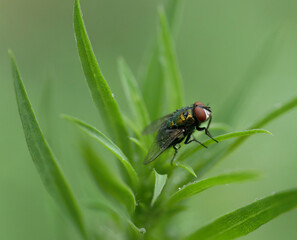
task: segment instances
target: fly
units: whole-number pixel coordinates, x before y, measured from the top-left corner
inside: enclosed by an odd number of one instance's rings
[[[210,107],[205,105],[201,102],[196,102],[192,105],[179,109],[174,112],[159,119],[155,121],[145,128],[143,132],[144,135],[151,134],[158,131],[157,135],[144,160],[144,164],[147,164],[153,161],[166,150],[172,146],[175,152],[171,160],[171,164],[173,164],[174,159],[180,147],[180,143],[185,139],[184,143],[188,144],[192,142],[197,142],[207,149],[207,147],[200,142],[192,135],[195,130],[200,131],[204,131],[206,135],[212,139],[216,142],[219,142],[213,138],[208,130],[212,119]],[[208,121],[207,127],[200,127],[201,123]]]

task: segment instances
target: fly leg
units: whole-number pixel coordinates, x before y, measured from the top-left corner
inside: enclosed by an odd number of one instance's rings
[[[212,137],[208,129],[209,129],[209,128],[212,118],[210,117],[208,124],[206,128],[204,127],[200,128],[199,126],[196,126],[196,129],[199,131],[203,131],[204,130],[206,135],[216,142],[217,144],[218,142],[218,141]]]
[[[190,140],[190,139],[192,135],[192,133],[188,134],[184,143],[187,144],[191,143],[192,142],[196,142],[203,146],[203,147],[207,148],[207,146],[206,146],[202,143],[199,141],[193,136],[193,139]]]
[[[181,145],[178,143],[173,146],[173,147],[175,151],[175,152],[171,160],[171,164],[173,167],[173,163],[176,156],[178,152],[178,149],[180,149]]]

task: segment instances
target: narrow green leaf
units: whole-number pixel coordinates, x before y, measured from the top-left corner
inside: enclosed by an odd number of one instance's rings
[[[206,179],[205,180],[197,181],[190,183],[181,188],[175,193],[171,196],[169,200],[169,204],[175,204],[183,200],[193,196],[205,190],[214,186],[222,185],[237,182],[248,180],[258,177],[258,176],[259,175],[254,172],[248,171],[243,171],[245,172],[241,172],[224,174]]]
[[[146,62],[144,67],[143,65],[143,78],[144,84],[142,89],[144,99],[147,106],[148,110],[151,120],[155,120],[161,116],[163,107],[162,103],[164,102],[164,78],[160,61],[160,47],[156,40],[152,47],[147,51]],[[182,0],[169,0],[165,8],[168,19],[168,24],[171,32],[176,33],[177,28],[182,10]]]
[[[130,214],[134,212],[135,208],[135,203],[136,203],[134,194],[131,190],[107,164],[105,163],[106,159],[102,159],[99,155],[95,153],[93,149],[87,144],[83,143],[82,146],[82,151],[85,159],[90,171],[92,174],[99,188],[103,190],[102,193],[108,197],[112,197],[118,202],[125,206],[127,210]]]
[[[76,118],[70,116],[64,115],[61,116],[65,119],[68,120],[76,125],[88,135],[96,140],[100,143],[117,157],[126,170],[128,174],[131,183],[134,188],[136,188],[139,182],[137,174],[125,155],[118,146],[114,143],[107,137],[101,132],[92,126]]]
[[[118,105],[110,89],[99,68],[99,66],[95,56],[93,52],[92,47],[87,34],[82,17],[79,0],[75,0],[74,9],[74,25],[75,31],[78,50],[84,73],[95,104],[101,115],[101,118],[104,120],[107,127],[113,134],[115,138],[118,145],[131,160],[132,158],[132,152],[131,143],[128,139],[128,131],[124,123],[123,118]]]
[[[297,189],[287,191],[278,193],[273,195],[257,201],[251,204],[236,210],[223,216],[203,227],[186,238],[186,240],[197,240],[195,239],[204,240],[225,240],[234,239],[239,237],[244,236],[254,231],[264,224],[275,218],[281,214],[286,212],[297,207]]]
[[[166,173],[165,175],[158,174],[154,169],[155,183],[155,185],[154,192],[152,200],[151,205],[155,205],[154,204],[161,193],[164,186],[166,183],[167,177]]]
[[[141,238],[142,236],[146,231],[144,228],[139,228],[131,221],[129,217],[124,214],[126,213],[121,212],[117,209],[114,208],[114,207],[107,203],[100,202],[97,200],[95,201],[89,202],[87,203],[88,207],[92,210],[108,212],[115,220],[116,221],[117,221],[119,217],[121,220],[129,225],[131,230],[133,231],[133,236],[137,239]]]
[[[120,218],[121,217],[116,208],[115,209],[111,204],[106,201],[106,202],[101,201],[97,199],[95,200],[90,200],[85,202],[86,207],[92,211],[96,211],[105,212],[109,214],[113,219],[116,223]]]
[[[249,129],[258,128],[260,128],[264,126],[270,122],[296,107],[297,107],[297,96],[286,103],[282,105],[281,105],[267,114],[262,118],[253,124]],[[232,152],[236,149],[246,140],[247,140],[247,137],[243,137],[236,140],[229,148],[227,154],[231,153]]]
[[[159,10],[159,18],[161,29],[161,57],[163,69],[163,73],[165,77],[165,79],[167,94],[168,99],[167,99],[170,110],[173,111],[183,106],[183,89],[181,77],[178,66],[173,42],[164,11],[161,7]]]
[[[159,48],[160,48],[156,43],[156,45],[152,51],[152,56],[147,68],[145,76],[144,84],[142,89],[144,100],[146,104],[149,113],[150,119],[154,120],[158,118],[162,115],[163,105],[164,99],[165,101],[164,86],[164,79],[161,65],[159,61]]]
[[[276,107],[277,108],[273,110],[267,114],[262,118],[253,124],[250,128],[259,128],[264,126],[270,122],[286,113],[296,107],[297,107],[297,97],[294,97],[294,98],[284,104],[282,104]]]
[[[248,65],[246,71],[243,76],[238,86],[226,100],[226,101],[223,105],[223,109],[221,113],[223,115],[224,121],[230,123],[234,121],[234,119],[238,119],[236,115],[242,111],[239,110],[242,105],[244,101],[249,95],[253,86],[260,81],[262,75],[265,71],[269,70],[268,68],[272,66],[272,62],[276,60],[279,53],[279,48],[276,44],[277,36],[281,27],[277,26],[278,27],[267,35],[262,44],[258,48],[254,57]],[[231,102],[234,104],[229,104]]]
[[[144,146],[149,146],[151,143],[153,137],[152,135],[148,136],[149,135],[145,136],[142,134],[142,130],[144,129],[140,129],[137,124],[134,123],[136,122],[127,116],[127,115],[123,114],[125,123],[129,128],[135,135],[135,139],[134,137],[129,137],[129,139],[142,149],[142,150],[146,155],[147,151],[147,147]],[[139,161],[134,161],[134,166],[139,165]]]
[[[188,164],[184,162],[177,162],[174,164],[178,167],[184,168],[186,170],[193,176],[196,178],[197,176],[195,172],[192,167]]]
[[[272,134],[270,132],[262,129],[253,129],[251,130],[247,130],[243,131],[233,132],[221,135],[214,137],[218,142],[221,142],[230,139],[238,137],[241,137],[248,136],[261,133],[270,134]],[[189,157],[195,153],[196,152],[204,148],[203,146],[199,144],[200,145],[191,144],[187,149],[177,156],[178,160],[180,161],[185,159]],[[209,146],[215,143],[217,143],[211,139],[209,139],[206,141],[202,143],[206,146]]]
[[[134,122],[136,122],[140,127],[142,129],[148,125],[150,121],[149,118],[148,113],[139,88],[136,80],[128,66],[122,57],[119,61],[119,67],[122,83],[122,84],[125,94],[130,106],[130,108],[134,116]]]
[[[125,122],[125,123],[132,132],[139,138],[143,137],[142,136],[141,131],[137,125],[135,124],[134,123],[127,115],[123,114],[123,118]]]
[[[147,148],[137,139],[132,137],[128,138],[134,143],[136,144],[134,145],[137,145],[146,155],[147,151]]]
[[[28,148],[35,166],[46,189],[58,206],[79,231],[84,238],[88,240],[82,217],[81,211],[77,202],[65,178],[63,173],[40,129],[30,102],[26,92],[14,58],[12,52],[9,52],[11,58],[14,81],[14,85],[18,107]]]
[[[170,31],[173,35],[177,35],[178,33],[178,29],[181,21],[183,6],[183,0],[169,0],[166,5],[165,8],[165,12],[168,20],[168,24]]]

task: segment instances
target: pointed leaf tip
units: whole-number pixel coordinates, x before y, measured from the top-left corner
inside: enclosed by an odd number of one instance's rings
[[[154,170],[155,182],[154,192],[152,200],[151,205],[155,205],[154,204],[160,195],[166,183],[167,179],[167,175],[162,175],[156,172],[158,171]]]
[[[124,123],[122,114],[109,86],[102,73],[95,55],[93,51],[91,43],[89,39],[83,19],[82,14],[78,0],[76,0],[74,6],[74,19],[73,17],[77,47],[83,70],[94,103],[98,110],[105,125],[111,133],[113,138],[122,150],[129,158],[130,160],[133,159],[132,150],[132,145],[128,138],[129,133],[127,127]]]

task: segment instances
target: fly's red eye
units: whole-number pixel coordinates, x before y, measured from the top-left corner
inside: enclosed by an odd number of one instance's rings
[[[202,108],[198,106],[194,108],[194,113],[196,118],[201,122],[203,122],[207,120],[207,116],[205,110]]]

